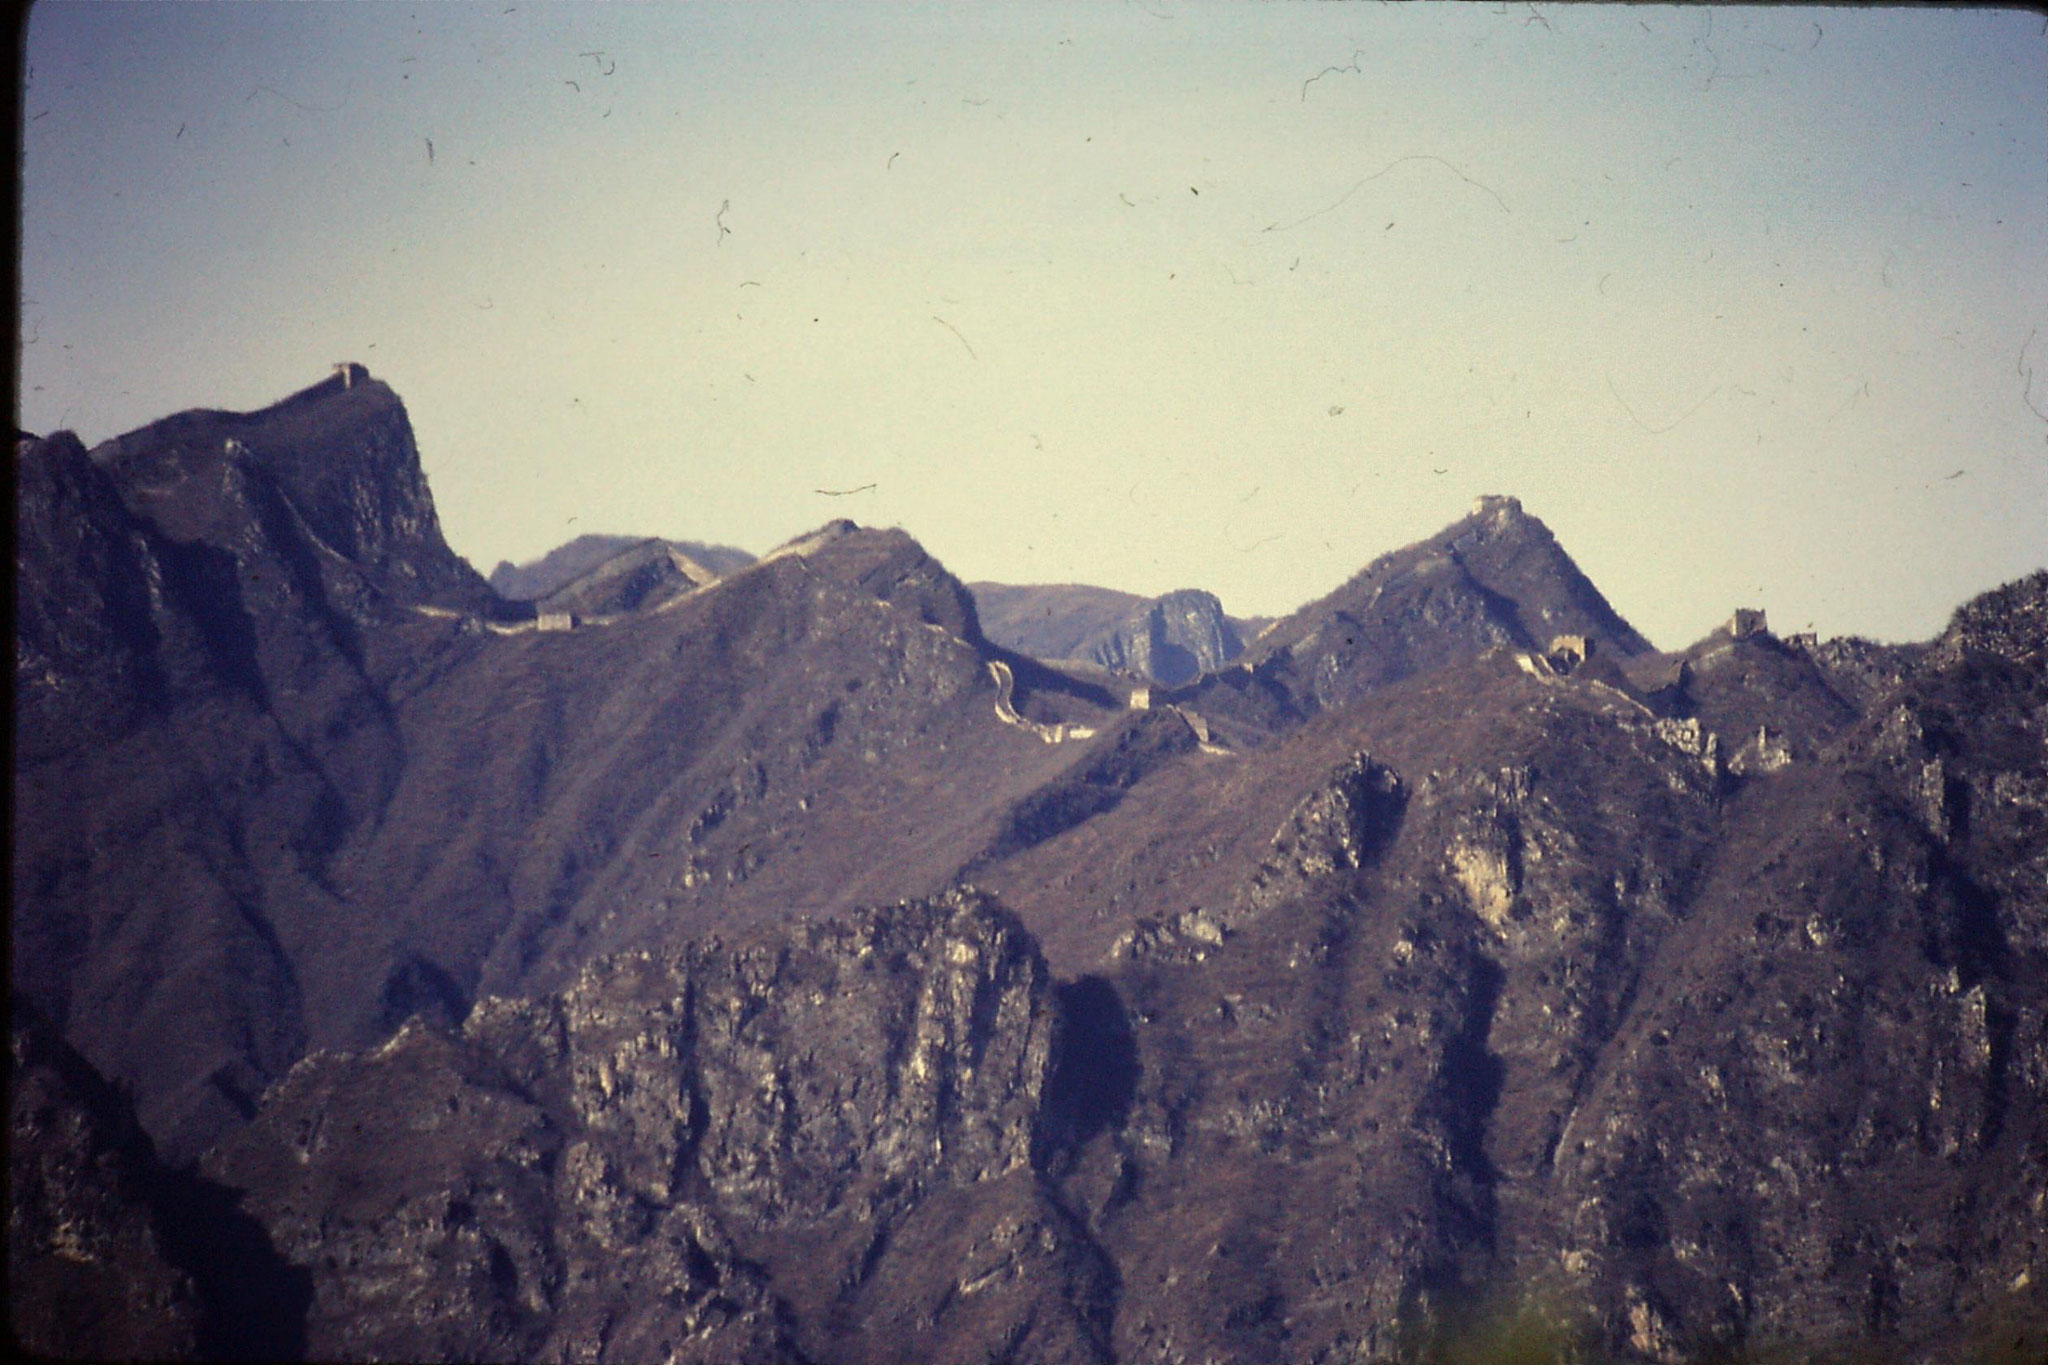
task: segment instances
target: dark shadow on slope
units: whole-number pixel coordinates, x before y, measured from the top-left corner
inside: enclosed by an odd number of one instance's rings
[[[250,479],[252,510],[281,563],[305,604],[309,615],[357,675],[365,675],[365,644],[361,628],[332,598],[310,537],[316,534],[304,513],[292,505],[269,478]],[[338,552],[343,558],[353,558],[355,546],[348,542]],[[344,529],[329,528],[330,534],[341,537]]]
[[[1524,620],[1520,605],[1516,600],[1492,588],[1485,583],[1457,550],[1450,551],[1450,559],[1467,578],[1467,587],[1479,598],[1485,612],[1495,622],[1509,632],[1516,646],[1525,649],[1540,649],[1548,642],[1539,640]]]
[[[380,994],[378,1024],[380,1033],[393,1033],[413,1015],[424,1015],[434,1026],[457,1029],[469,1012],[469,1002],[460,986],[446,970],[427,958],[413,954],[393,966],[387,974]]]
[[[311,1274],[281,1258],[260,1222],[239,1208],[240,1193],[199,1176],[194,1169],[167,1166],[136,1119],[128,1089],[106,1079],[67,1043],[34,1005],[18,996],[9,1004],[19,1069],[9,1068],[10,1105],[31,1072],[58,1077],[54,1103],[81,1113],[89,1151],[76,1154],[111,1167],[114,1198],[146,1215],[162,1262],[190,1277],[200,1308],[194,1343],[199,1358],[260,1361],[302,1359],[306,1350],[306,1320],[312,1297]],[[13,1137],[24,1135],[17,1112]]]
[[[1502,1061],[1487,1050],[1486,1041],[1504,981],[1504,973],[1496,963],[1482,957],[1475,960],[1464,1026],[1446,1045],[1444,1064],[1444,1086],[1452,1157],[1461,1171],[1490,1186],[1496,1174],[1484,1150],[1485,1130],[1500,1096],[1505,1074]]]
[[[1195,654],[1180,644],[1161,639],[1152,645],[1151,672],[1156,682],[1167,687],[1177,687],[1191,683],[1202,676],[1204,670]]]
[[[993,863],[1014,855],[1054,837],[1118,805],[1124,792],[1116,786],[1091,782],[1083,779],[1056,783],[1036,791],[1017,803],[1008,813],[982,861]]]
[[[1430,1106],[1449,1153],[1448,1168],[1437,1177],[1436,1203],[1441,1221],[1430,1258],[1403,1294],[1398,1312],[1399,1358],[1423,1365],[1446,1365],[1459,1360],[1496,1304],[1500,1286],[1490,1283],[1498,1230],[1496,1187],[1499,1175],[1485,1149],[1485,1137],[1503,1088],[1505,1065],[1485,1046],[1506,974],[1496,962],[1474,954],[1462,1027],[1445,1045],[1441,1077]]]
[[[217,677],[267,711],[270,703],[258,656],[258,644],[253,620],[246,607],[232,554],[200,543],[178,543],[165,539],[158,547],[164,571],[166,593],[193,623]]]
[[[2013,974],[2013,951],[2002,926],[1998,899],[1965,871],[1942,847],[1934,848],[1930,869],[1935,886],[1922,927],[1922,952],[1935,966],[1952,967],[1965,988],[1976,987],[1988,980],[1994,983],[1986,1009],[1989,1052],[1987,1060],[1987,1108],[1978,1142],[1987,1150],[2003,1132],[2009,1116],[2014,1015],[2004,1002]]]
[[[1439,1102],[1441,1120],[1451,1161],[1444,1193],[1449,1210],[1455,1211],[1452,1234],[1460,1246],[1492,1252],[1496,1233],[1496,1187],[1499,1175],[1485,1149],[1486,1135],[1504,1086],[1505,1068],[1501,1060],[1487,1049],[1487,1040],[1504,982],[1503,968],[1485,957],[1474,957],[1464,1024],[1445,1046]]]
[[[197,1286],[203,1307],[198,1333],[199,1355],[206,1359],[245,1361],[302,1360],[307,1346],[307,1315],[313,1295],[311,1273],[282,1259],[260,1222],[240,1208],[241,1193],[185,1170],[168,1172],[154,1195],[159,1234],[167,1261],[188,1273]]]
[[[1100,1133],[1120,1129],[1127,1121],[1141,1071],[1129,1017],[1115,985],[1100,976],[1089,976],[1058,987],[1056,999],[1059,1020],[1058,1045],[1045,1095],[1035,1165],[1041,1170],[1070,1156],[1072,1151]]]
[[[1176,757],[1194,750],[1197,744],[1188,723],[1168,712],[1149,712],[1123,728],[1114,742],[1093,753],[1081,771],[1061,776],[1011,805],[985,853],[976,862],[976,866],[997,862],[1054,837],[1117,806],[1129,790]]]

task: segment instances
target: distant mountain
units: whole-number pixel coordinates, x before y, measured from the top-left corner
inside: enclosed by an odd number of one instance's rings
[[[1116,628],[1144,611],[1149,600],[1138,595],[1084,585],[1012,585],[989,582],[973,582],[968,585],[976,601],[983,628],[989,638],[1021,653],[1047,660],[1076,658],[1088,639]]]
[[[529,601],[509,602],[446,550],[398,399],[358,368],[259,413],[184,413],[87,454],[67,433],[18,445],[11,1310],[55,1350],[398,1359],[1311,1361],[1457,1358],[1503,1316],[1546,1359],[2040,1359],[2048,1328],[2048,571],[1978,598],[1925,646],[1775,637],[1752,610],[1685,649],[1659,654],[1616,614],[1538,519],[1501,497],[1277,623],[1218,668],[1230,624],[1205,594],[1147,602],[1061,589],[1074,616],[963,585],[906,534],[833,522],[722,575],[662,540],[613,545]],[[1146,688],[997,643],[1020,620],[1041,646],[1116,638],[1127,670],[1184,652],[1198,674]]]
[[[647,540],[606,559],[581,576],[535,600],[537,614],[588,616],[614,616],[657,606],[678,595],[714,581],[719,575],[662,540]]]
[[[1222,666],[1243,652],[1243,642],[1214,595],[1198,590],[1179,590],[1156,599],[1133,619],[1090,637],[1081,646],[1080,657],[1091,663],[1138,673],[1167,686],[1181,685]]]
[[[1183,684],[1236,658],[1243,650],[1246,635],[1255,635],[1265,621],[1242,622],[1225,615],[1215,595],[1197,590],[1182,590],[1154,599],[1082,585],[1022,586],[983,582],[971,584],[989,638],[1005,647],[1047,661],[1078,662],[1137,674],[1167,686]]]
[[[565,588],[620,555],[653,544],[661,544],[710,571],[712,577],[731,573],[753,562],[753,555],[734,547],[689,541],[666,541],[623,535],[583,534],[536,559],[520,566],[502,560],[490,575],[491,586],[504,598],[521,601],[539,600]]]

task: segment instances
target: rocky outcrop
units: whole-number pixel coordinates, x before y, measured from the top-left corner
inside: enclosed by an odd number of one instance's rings
[[[1718,844],[1715,870],[1672,939],[1664,993],[1641,1000],[1604,1073],[1587,1088],[1558,1148],[1553,1216],[1573,1219],[1560,1251],[1616,1346],[1645,1359],[1687,1359],[1730,1348],[1871,1351],[1884,1342],[1939,1360],[2040,1347],[2043,1318],[2041,1205],[2048,1182],[2039,1139],[2048,1020],[2040,994],[2040,807],[2025,796],[2040,783],[2042,674],[2035,642],[2013,628],[2041,595],[2036,581],[1967,608],[1902,689],[1839,743],[1831,770],[1750,779]],[[1964,808],[1987,818],[1963,834]]]
[[[1523,1202],[1541,1185],[1558,1127],[1627,1015],[1633,986],[1682,912],[1692,849],[1714,820],[1715,789],[1691,757],[1587,704],[1555,707],[1536,722],[1539,684],[1445,679],[1411,701],[1419,711],[1457,710],[1467,725],[1456,747],[1429,747],[1439,766],[1417,770],[1357,751],[1337,763],[1289,810],[1233,892],[1140,933],[1121,950],[1118,984],[1138,1018],[1138,1083],[1128,1126],[1091,1152],[1132,1192],[1105,1211],[1100,1236],[1130,1282],[1156,1286],[1118,1316],[1120,1354],[1157,1359],[1162,1338],[1189,1359],[1378,1359],[1417,1349],[1486,1294],[1528,1285],[1512,1249],[1537,1232]],[[1200,1244],[1171,1249],[1177,1226],[1206,1228]]]
[[[73,434],[62,431],[46,440],[23,436],[15,448],[17,573],[15,686],[18,713],[37,722],[16,730],[33,754],[46,739],[85,727],[116,734],[166,702],[169,685],[162,656],[164,568],[157,544],[129,514],[112,480],[92,462]]]
[[[1130,671],[1167,686],[1179,686],[1216,669],[1243,653],[1243,644],[1215,595],[1198,590],[1179,590],[1154,600],[1138,615],[1083,642],[1076,656],[1108,668]]]
[[[989,639],[1002,646],[1043,660],[1079,662],[1134,674],[1165,686],[1181,686],[1236,659],[1244,650],[1245,624],[1225,615],[1217,597],[1201,590],[1180,590],[1149,601],[1135,595],[1076,585],[1036,587],[978,583],[972,585]]]
[[[235,555],[242,565],[265,549],[289,567],[300,591],[317,594],[350,619],[360,621],[382,608],[423,604],[488,612],[495,598],[479,576],[445,545],[403,405],[389,387],[360,373],[353,383],[337,376],[256,413],[189,411],[96,446],[91,457],[113,477],[130,509],[174,542],[204,544]]]
[[[39,1356],[90,1359],[281,1359],[302,1353],[307,1277],[284,1264],[258,1224],[237,1208],[232,1192],[160,1161],[125,1096],[96,1072],[30,1007],[17,999],[11,1029],[8,1086],[10,1105],[8,1263],[9,1323],[17,1343]]]
[[[481,1003],[459,1035],[412,1024],[369,1055],[309,1057],[275,1090],[258,1121],[209,1159],[209,1170],[238,1185],[290,1254],[315,1268],[308,1346],[318,1358],[798,1360],[952,1359],[1003,1338],[1025,1359],[1099,1359],[1106,1294],[1100,1259],[1035,1174],[1058,1022],[1043,960],[1012,920],[969,892],[789,932],[598,964],[558,997]],[[1049,1312],[1045,1289],[1065,1283],[1076,1292],[1067,1307]]]
[[[417,505],[402,407],[361,376],[345,389],[326,384],[262,414],[185,414],[109,444],[97,464],[64,437],[26,448],[20,524],[13,980],[104,1073],[132,1086],[144,1123],[171,1160],[185,1160],[252,1113],[265,1088],[308,1049],[373,1045],[416,1011],[459,1022],[477,994],[557,986],[597,952],[801,908],[847,907],[940,887],[976,854],[1001,812],[1062,759],[1013,769],[966,590],[901,532],[837,531],[806,551],[739,573],[676,607],[567,636],[497,636],[479,627],[501,608],[475,598],[445,563],[430,505]],[[338,530],[313,504],[333,491],[310,472],[319,459],[390,479],[393,489],[345,502],[369,519]],[[1041,670],[1020,679],[1017,706],[1054,725],[1106,708]],[[946,833],[909,860],[870,856],[907,801],[934,814],[901,818]],[[825,799],[877,783],[894,807]],[[598,573],[589,587],[616,596],[635,576]]]
[[[919,621],[939,627],[963,641],[976,642],[983,640],[972,593],[911,537],[898,529],[864,531],[850,520],[839,519],[768,554],[767,560],[790,557],[803,561],[828,580],[914,614]]]
[[[326,972],[363,969],[299,933],[337,913],[335,858],[352,833],[374,822],[405,761],[391,690],[415,659],[390,646],[420,619],[414,608],[493,615],[501,604],[443,541],[403,407],[388,388],[354,370],[255,413],[185,412],[100,446],[86,460],[63,434],[25,452],[17,577],[28,631],[17,644],[16,724],[36,737],[16,758],[14,981],[104,1073],[133,1085],[144,1121],[172,1159],[188,1158],[223,1125],[238,1122],[307,1040],[307,992],[321,1017]],[[359,924],[349,950],[374,958],[390,947],[388,935]],[[375,981],[352,992],[374,1002]]]
[[[152,1148],[115,1092],[41,1022],[17,1018],[11,1033],[9,1165],[8,1289],[10,1326],[20,1344],[38,1355],[89,1358],[186,1358],[196,1354],[201,1311],[196,1285],[165,1256],[150,1203],[150,1186],[163,1178]]]

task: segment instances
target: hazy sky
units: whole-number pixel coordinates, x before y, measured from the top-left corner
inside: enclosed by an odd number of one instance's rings
[[[1280,613],[1327,591],[1378,553],[1435,532],[1486,491],[1519,494],[1632,622],[1667,649],[1692,641],[1741,603],[1767,606],[1778,629],[1925,638],[1961,599],[2048,562],[2048,23],[2029,11],[1380,4],[803,5],[39,3],[27,28],[21,424],[100,440],[187,406],[258,407],[359,359],[405,398],[449,540],[483,570],[595,529],[725,541],[759,551],[834,516],[907,528],[963,578],[1214,590],[1235,613]]]

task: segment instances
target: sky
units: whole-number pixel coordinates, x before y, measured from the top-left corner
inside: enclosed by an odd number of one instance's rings
[[[1434,534],[1487,492],[1520,496],[1624,615],[1664,649],[1697,640],[1739,605],[1766,607],[1777,630],[1927,639],[1967,597],[2048,564],[2048,20],[2028,10],[1449,4],[717,4],[37,3],[25,28],[19,424],[97,442],[186,407],[258,408],[359,360],[404,399],[449,543],[484,571],[595,530],[770,548],[833,517],[907,529],[962,579],[1213,590],[1233,614],[1280,614],[1329,591],[1380,553]]]

